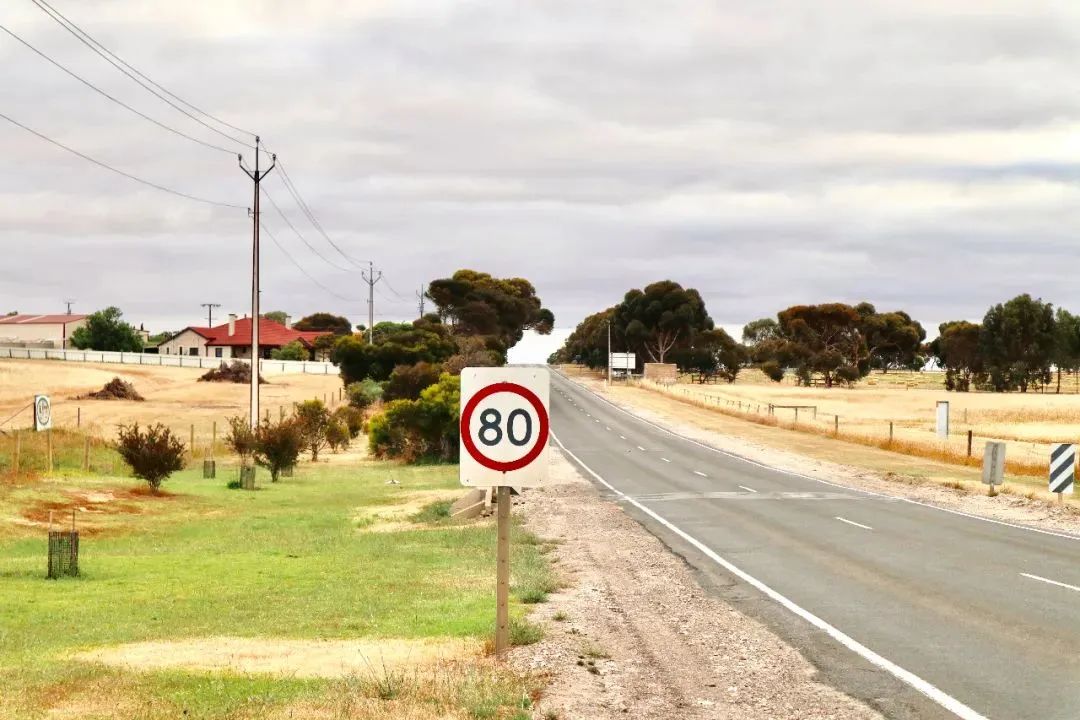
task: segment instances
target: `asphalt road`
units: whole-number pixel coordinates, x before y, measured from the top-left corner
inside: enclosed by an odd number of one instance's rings
[[[558,442],[594,481],[699,571],[705,585],[769,625],[800,649],[819,669],[827,681],[895,718],[936,718],[1074,720],[1080,719],[1080,540],[977,519],[784,472],[703,446],[630,415],[560,375],[552,373],[551,425]]]

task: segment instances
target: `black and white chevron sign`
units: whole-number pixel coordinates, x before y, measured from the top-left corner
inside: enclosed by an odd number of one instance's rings
[[[1049,491],[1056,493],[1073,493],[1074,481],[1075,453],[1075,444],[1058,444],[1053,446],[1050,463],[1049,480]]]

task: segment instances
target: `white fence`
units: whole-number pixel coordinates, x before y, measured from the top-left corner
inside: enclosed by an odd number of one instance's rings
[[[165,355],[145,353],[56,349],[0,347],[0,359],[54,360],[78,362],[194,368],[205,369],[216,368],[223,362],[233,362],[233,359],[179,355]],[[337,366],[330,362],[265,360],[260,360],[260,373],[265,374],[307,374],[334,375],[339,372]],[[239,362],[250,363],[245,358]]]

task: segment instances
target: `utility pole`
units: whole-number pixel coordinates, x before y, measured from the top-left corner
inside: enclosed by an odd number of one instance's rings
[[[75,302],[74,298],[69,300],[65,300],[64,302],[66,306],[66,314],[71,316],[72,312],[72,306]]]
[[[222,307],[221,305],[216,303],[202,303],[201,306],[207,308],[208,314],[208,327],[213,327],[212,317],[213,309]]]
[[[369,287],[369,294],[368,303],[369,309],[368,336],[369,344],[373,343],[374,309],[374,286],[382,278],[382,271],[374,271],[373,263],[369,260],[369,272],[362,272],[362,277]]]
[[[611,385],[612,375],[611,332],[611,321],[608,319],[607,326],[607,383],[609,387]]]
[[[253,429],[259,424],[259,363],[260,359],[259,344],[259,323],[260,317],[259,306],[260,294],[259,277],[260,257],[259,253],[260,205],[260,182],[276,167],[276,154],[271,154],[272,164],[267,170],[260,172],[260,138],[256,135],[255,144],[255,167],[253,172],[245,167],[242,154],[238,154],[239,166],[254,183],[253,213],[252,286],[251,347],[250,425]]]
[[[425,285],[421,284],[419,292],[417,293],[417,297],[419,302],[418,307],[419,313],[419,317],[422,319],[424,315],[425,301]]]

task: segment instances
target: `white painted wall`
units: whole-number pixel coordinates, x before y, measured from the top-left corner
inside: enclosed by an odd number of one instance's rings
[[[156,354],[85,350],[74,350],[0,347],[0,361],[7,359],[51,360],[76,362],[199,368],[207,369],[219,367],[221,360],[215,357]],[[265,374],[292,374],[296,373],[326,375],[338,374],[338,367],[330,362],[307,361],[283,361],[262,359],[260,363],[260,373]],[[244,359],[239,362],[250,362]]]
[[[215,348],[207,348],[205,338],[192,330],[188,329],[159,346],[159,354],[166,355],[178,355],[191,356],[193,347],[195,350],[195,355],[201,357],[217,357]],[[221,358],[230,358],[230,347],[219,348],[222,352]]]
[[[18,343],[36,343],[51,342],[55,348],[63,348],[65,340],[64,323],[58,323],[38,324],[25,323],[21,324],[0,324],[0,343],[6,340]],[[85,319],[67,323],[67,346],[70,346],[70,336],[74,330],[86,324]]]

